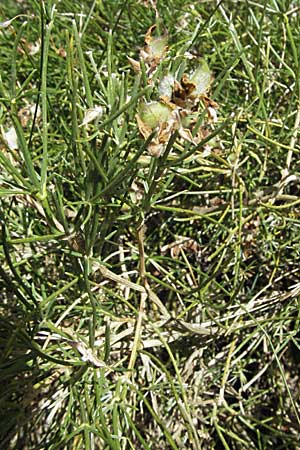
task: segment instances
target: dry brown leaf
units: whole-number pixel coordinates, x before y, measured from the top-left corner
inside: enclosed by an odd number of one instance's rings
[[[128,61],[133,69],[135,73],[140,73],[141,71],[141,66],[139,62],[130,57],[127,57]]]
[[[138,114],[136,114],[136,118],[138,126],[140,132],[146,141],[148,137],[149,137],[152,132],[152,129],[143,122],[141,118],[140,118]]]

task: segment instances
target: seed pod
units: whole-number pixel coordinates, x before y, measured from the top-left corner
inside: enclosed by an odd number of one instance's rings
[[[171,99],[173,90],[175,80],[173,75],[170,74],[163,77],[159,84],[158,89],[160,96],[163,96]]]
[[[203,58],[202,60],[201,58],[199,67],[194,71],[190,77],[190,82],[194,83],[195,84],[195,88],[193,92],[193,95],[198,96],[205,94],[208,90],[210,86],[212,79],[212,75],[207,63]]]
[[[151,128],[152,130],[161,124],[170,120],[172,113],[172,109],[166,105],[156,101],[148,103],[140,104],[139,113],[139,117],[145,125]]]

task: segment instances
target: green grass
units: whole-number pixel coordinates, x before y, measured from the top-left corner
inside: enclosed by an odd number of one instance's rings
[[[150,2],[97,0],[81,2],[25,0],[21,2],[5,1],[0,6],[0,188],[1,214],[0,281],[1,285],[0,330],[0,449],[152,449],[258,449],[299,449],[300,275],[299,267],[300,179],[298,128],[300,124],[300,9],[296,0],[236,1],[157,1],[158,17]],[[156,159],[146,151],[153,133],[145,143],[138,129],[136,116],[140,102],[158,99],[156,77],[190,62],[185,52],[205,58],[215,76],[208,96],[219,104],[217,124],[208,124],[205,113],[200,115],[211,135],[195,145],[172,133],[165,152]],[[135,75],[126,57],[138,60],[147,30],[154,23],[169,35],[169,50],[158,66],[150,86],[145,67]],[[19,144],[10,149],[4,136],[14,126]],[[85,125],[87,111],[101,107],[103,114]],[[9,24],[4,22],[20,14]]]

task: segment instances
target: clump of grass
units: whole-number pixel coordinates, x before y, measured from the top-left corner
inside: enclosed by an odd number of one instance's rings
[[[164,2],[111,1],[79,3],[50,1],[37,3],[31,0],[19,3],[7,2],[0,7],[1,113],[0,117],[1,137],[1,308],[1,441],[4,448],[143,449],[240,449],[299,448],[299,332],[299,271],[295,262],[299,256],[299,147],[297,137],[300,119],[299,100],[299,6],[293,1],[240,2],[235,10],[231,1],[196,3],[171,0]],[[204,57],[215,78],[206,96],[219,104],[217,123],[208,123],[204,107],[191,111],[195,116],[182,133],[177,121],[156,156],[149,153],[162,121],[141,136],[136,117],[145,103],[160,101],[159,82],[172,72],[179,84],[187,67],[186,53],[197,63]],[[150,85],[146,62],[135,75],[127,57],[137,60],[147,31],[155,23],[160,37],[168,29],[168,50],[157,62]],[[175,103],[173,92],[165,104]],[[203,132],[196,143],[197,129]]]

